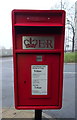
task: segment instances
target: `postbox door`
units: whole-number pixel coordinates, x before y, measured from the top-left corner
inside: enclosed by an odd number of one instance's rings
[[[59,80],[60,82],[59,74],[60,70],[59,72],[60,62],[60,54],[58,53],[54,53],[50,54],[52,53],[44,54],[46,53],[39,54],[41,53],[36,54],[35,52],[34,54],[28,53],[30,54],[26,53],[22,53],[24,54],[17,54],[17,71],[18,69],[17,76],[17,83],[18,81],[17,88],[18,88],[17,91],[18,95],[17,93],[18,101],[18,105],[22,106],[22,105],[26,106],[24,105],[58,105],[59,103],[58,104],[59,94]],[[33,69],[35,70],[36,74],[37,75],[35,75],[33,76],[34,73],[33,73]],[[43,82],[41,82],[40,77],[42,77]],[[37,74],[38,70],[40,72],[42,73]],[[34,81],[34,77],[36,76],[36,80]],[[33,89],[34,91],[34,86],[35,87],[36,87],[34,92]],[[40,94],[41,89],[42,91]],[[44,88],[41,87],[45,86],[44,87]],[[43,69],[42,71],[40,70]],[[33,85],[33,81],[34,83]],[[37,76],[38,75],[40,76]],[[37,71],[36,70],[37,69]]]

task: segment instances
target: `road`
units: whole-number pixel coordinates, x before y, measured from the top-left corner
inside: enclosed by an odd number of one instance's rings
[[[43,110],[43,112],[44,112],[50,116],[54,117],[55,118],[75,118],[75,73],[76,75],[75,71],[75,67],[77,64],[76,65],[74,64],[64,64],[64,82],[63,86],[64,84],[63,89],[63,106],[61,110]],[[7,58],[2,58],[2,69],[1,69],[0,70],[0,74],[2,77],[2,107],[13,107],[14,105],[14,94],[13,90],[14,92],[13,87],[13,61],[11,56],[11,58],[9,57]],[[1,68],[1,58],[0,59],[0,68]],[[1,81],[0,79],[0,83],[1,85]]]
[[[75,118],[75,74],[76,76],[75,71],[75,65],[73,64],[65,64],[64,67],[64,76],[63,91],[63,102],[62,109],[58,110],[51,110],[45,111],[48,115],[53,117],[54,118]],[[77,67],[77,64],[76,65]]]

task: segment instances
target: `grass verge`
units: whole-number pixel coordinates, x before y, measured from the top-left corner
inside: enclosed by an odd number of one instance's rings
[[[77,52],[68,52],[70,53],[65,53],[64,56],[64,62],[67,63],[77,63]]]

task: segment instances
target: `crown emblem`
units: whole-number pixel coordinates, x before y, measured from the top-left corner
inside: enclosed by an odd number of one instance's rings
[[[30,39],[28,39],[24,40],[24,45],[25,43],[26,48],[35,48],[37,43],[37,40],[32,40],[31,36]]]

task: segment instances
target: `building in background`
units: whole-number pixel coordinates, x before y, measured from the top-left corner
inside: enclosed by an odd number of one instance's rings
[[[8,56],[8,57],[12,56],[12,49],[7,49],[3,48],[1,49],[0,50],[0,57],[4,57]]]
[[[75,7],[75,49],[77,52],[77,2],[76,0]]]

